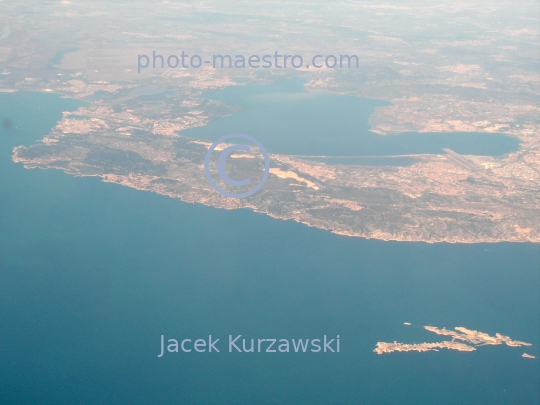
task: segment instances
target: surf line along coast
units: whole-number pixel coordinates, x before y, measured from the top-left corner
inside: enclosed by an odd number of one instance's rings
[[[219,353],[223,352],[236,353],[288,353],[292,352],[335,353],[340,353],[340,336],[338,335],[334,338],[330,336],[323,335],[322,339],[247,339],[242,337],[242,335],[228,335],[228,343],[220,343],[221,339],[216,339],[209,335],[207,339],[166,339],[164,335],[160,336],[160,352],[157,357],[163,357],[165,353],[177,353],[181,352],[188,353]]]

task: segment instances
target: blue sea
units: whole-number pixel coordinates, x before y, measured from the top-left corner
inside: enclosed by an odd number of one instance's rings
[[[387,242],[339,236],[290,221],[280,221],[246,210],[226,211],[102,182],[97,178],[74,178],[56,170],[29,170],[11,161],[13,146],[29,145],[45,136],[66,111],[74,111],[82,102],[39,93],[0,93],[0,232],[0,404],[14,404],[436,404],[539,404],[540,361],[521,358],[523,352],[540,356],[540,246],[531,244],[436,244]],[[229,334],[252,338],[305,339],[340,335],[340,353],[167,353],[159,359],[161,335],[179,340],[215,337],[226,343]],[[373,354],[377,341],[413,343],[444,340],[422,329],[428,324],[450,328],[461,326],[533,343],[533,347],[484,346],[473,352],[447,352]]]

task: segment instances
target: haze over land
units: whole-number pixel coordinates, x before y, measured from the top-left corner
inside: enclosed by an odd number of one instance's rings
[[[280,219],[290,219],[339,234],[388,240],[439,242],[540,242],[540,79],[538,73],[538,19],[531,17],[535,2],[453,3],[452,7],[434,2],[406,4],[359,2],[339,4],[315,4],[309,9],[286,3],[245,4],[225,3],[168,3],[156,5],[136,1],[130,9],[108,3],[36,4],[30,14],[22,4],[3,3],[2,25],[10,28],[0,40],[1,88],[5,91],[50,91],[87,101],[91,104],[65,116],[42,143],[16,148],[13,159],[29,168],[56,168],[77,176],[100,176],[103,180],[171,196],[189,202],[229,209],[250,208]],[[312,92],[323,91],[388,101],[390,105],[377,108],[369,119],[372,131],[385,137],[404,132],[471,132],[500,133],[520,139],[519,151],[502,156],[461,156],[453,152],[416,156],[417,162],[409,166],[361,166],[325,163],[281,154],[271,154],[271,176],[261,191],[248,199],[234,200],[219,195],[206,181],[202,163],[209,144],[179,135],[179,131],[200,126],[241,110],[241,106],[204,98],[205,91],[239,85],[234,79],[247,76],[257,85],[300,77],[307,80],[306,88]],[[156,69],[136,73],[137,54],[151,54],[153,50],[168,56],[184,50],[188,54],[272,54],[276,50],[309,57],[316,54],[357,54],[361,63],[359,69]],[[241,179],[261,168],[260,158],[230,158],[228,171]],[[213,16],[212,32],[207,30],[203,16]],[[273,22],[278,20],[288,21],[287,29]]]

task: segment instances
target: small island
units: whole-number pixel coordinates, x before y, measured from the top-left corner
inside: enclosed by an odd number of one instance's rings
[[[486,333],[461,327],[457,327],[453,330],[431,326],[424,326],[424,329],[439,335],[450,336],[452,337],[451,341],[445,341],[429,343],[410,344],[400,343],[396,341],[392,343],[382,342],[378,342],[374,351],[376,354],[390,353],[397,351],[403,352],[406,351],[416,351],[420,352],[433,351],[438,351],[443,348],[445,349],[463,351],[475,351],[477,347],[488,345],[500,345],[505,344],[512,347],[529,346],[533,344],[525,342],[514,340],[507,336],[497,333],[493,337]],[[536,357],[525,353],[521,357],[532,358]],[[457,343],[456,339],[462,341]]]

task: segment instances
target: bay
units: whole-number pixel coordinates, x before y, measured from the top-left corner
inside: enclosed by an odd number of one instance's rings
[[[245,85],[229,87],[204,94],[205,98],[241,106],[241,111],[211,122],[207,126],[193,128],[181,131],[181,135],[212,142],[223,135],[233,133],[242,133],[250,135],[259,140],[270,153],[316,156],[374,156],[445,153],[443,148],[449,148],[460,154],[496,156],[519,150],[519,140],[500,133],[481,133],[477,132],[429,133],[408,132],[397,135],[382,136],[370,131],[369,118],[377,107],[390,106],[388,102],[325,92],[305,91],[304,81],[300,79],[289,79],[269,85]],[[353,164],[369,165],[388,164],[397,166],[411,164],[399,159],[392,161],[386,158],[385,163],[356,160]]]

